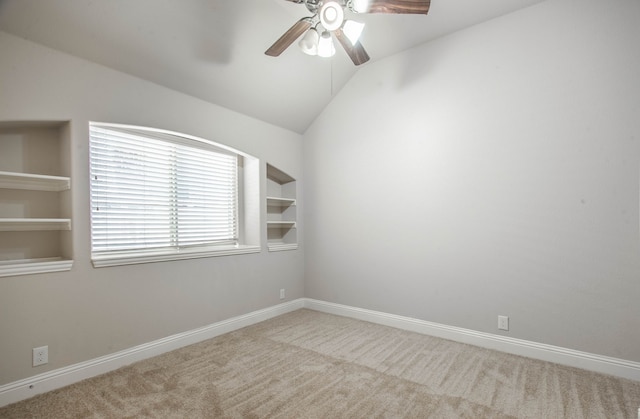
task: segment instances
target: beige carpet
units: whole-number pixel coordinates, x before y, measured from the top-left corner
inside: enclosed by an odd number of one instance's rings
[[[0,418],[511,418],[636,418],[640,400],[640,383],[519,357],[360,321],[306,310],[300,310],[259,324],[126,367],[104,375],[0,409]]]

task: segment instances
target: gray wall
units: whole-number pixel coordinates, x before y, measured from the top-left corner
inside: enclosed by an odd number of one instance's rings
[[[631,0],[594,1],[550,0],[365,66],[357,73],[304,135],[305,191],[305,296],[395,314],[640,362],[639,142],[640,138],[640,2]],[[497,315],[510,315],[510,332],[497,331]]]
[[[303,250],[210,258],[95,269],[90,263],[90,240],[88,164],[88,121],[123,123],[167,129],[206,138],[241,150],[261,159],[263,180],[266,161],[301,180],[301,136],[161,87],[52,50],[0,32],[0,120],[71,120],[74,267],[70,272],[0,278],[0,385],[53,369],[87,360],[279,303],[279,288],[286,288],[288,300],[303,297]],[[31,347],[49,345],[49,365],[31,368]],[[267,215],[263,203],[262,220]],[[266,227],[262,240],[266,245]]]

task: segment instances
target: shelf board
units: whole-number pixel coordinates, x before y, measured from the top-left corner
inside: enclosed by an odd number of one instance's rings
[[[280,251],[293,250],[297,249],[299,244],[295,243],[287,243],[275,242],[273,243],[268,243],[267,247],[270,252]]]
[[[296,222],[294,221],[268,221],[267,223],[267,227],[270,228],[296,228]]]
[[[0,261],[0,277],[41,273],[67,271],[71,269],[74,260],[63,259],[59,257],[55,257],[53,258],[25,259],[17,260],[10,260]]]
[[[296,204],[296,199],[289,198],[271,197],[267,197],[267,205],[270,206],[282,207],[295,206]]]
[[[267,163],[267,178],[271,179],[280,184],[284,184],[295,181],[295,179],[286,173],[279,169]]]
[[[59,128],[70,122],[69,121],[51,120],[42,120],[38,121],[26,120],[19,120],[17,121],[0,121],[0,129],[5,130],[28,129],[38,129]]]
[[[0,188],[9,189],[16,189],[40,191],[52,191],[57,192],[70,189],[70,177],[64,177],[44,175],[23,173],[0,171]]]
[[[0,231],[36,231],[59,230],[71,230],[71,219],[57,219],[29,218],[0,218]]]

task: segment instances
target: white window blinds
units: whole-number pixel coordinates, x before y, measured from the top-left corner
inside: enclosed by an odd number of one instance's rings
[[[177,250],[187,247],[238,244],[238,156],[189,138],[138,129],[116,128],[90,124],[90,145],[92,252],[135,251],[154,249],[171,249]]]

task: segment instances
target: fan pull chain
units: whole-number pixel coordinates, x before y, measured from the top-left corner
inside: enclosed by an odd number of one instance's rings
[[[334,94],[333,89],[334,85],[333,80],[333,59],[330,59],[330,84],[331,82],[330,91],[330,97],[333,97]]]

